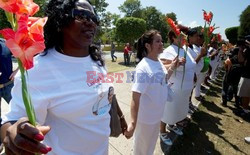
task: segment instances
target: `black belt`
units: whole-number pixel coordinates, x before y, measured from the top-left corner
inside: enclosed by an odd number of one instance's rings
[[[5,87],[6,86],[7,86],[13,83],[13,81],[9,81],[9,82],[2,84],[0,84],[0,89]]]

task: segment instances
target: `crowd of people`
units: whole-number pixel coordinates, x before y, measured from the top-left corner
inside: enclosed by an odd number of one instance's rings
[[[99,21],[94,8],[88,0],[74,0],[70,1],[56,0],[50,0],[45,11],[48,20],[44,28],[45,42],[46,47],[45,51],[34,58],[35,66],[28,71],[29,78],[27,82],[32,99],[38,125],[34,127],[28,121],[22,98],[20,72],[15,76],[14,85],[8,113],[2,117],[1,138],[7,154],[25,154],[40,153],[76,155],[81,154],[108,154],[110,130],[110,103],[114,92],[112,84],[101,82],[102,78],[106,78],[107,73],[104,60],[99,49],[92,45]],[[209,84],[209,80],[215,80],[218,68],[224,61],[226,73],[224,78],[222,95],[223,105],[226,105],[232,91],[235,97],[235,103],[238,108],[242,107],[243,114],[249,113],[250,85],[250,54],[249,50],[250,42],[249,36],[238,42],[237,47],[232,49],[227,56],[218,42],[213,41],[208,46],[204,44],[203,34],[195,28],[191,29],[181,25],[177,25],[182,33],[179,39],[172,30],[168,34],[169,46],[163,50],[163,43],[161,33],[156,30],[150,30],[146,32],[138,39],[136,48],[138,61],[133,79],[131,106],[131,118],[127,125],[123,126],[123,133],[127,139],[134,137],[133,151],[135,155],[152,155],[159,135],[162,141],[168,145],[172,145],[172,141],[167,132],[172,131],[179,136],[183,134],[181,128],[186,126],[188,112],[196,110],[190,99],[194,90],[196,100],[202,101],[201,90],[202,83]],[[90,70],[105,77],[97,77],[97,81],[89,83],[86,75]],[[124,57],[125,65],[129,65],[129,55],[131,49],[128,43],[124,50]],[[117,58],[114,54],[116,46],[112,43],[111,57],[114,62]],[[6,81],[0,81],[4,83],[11,81],[12,70],[6,77]],[[127,124],[121,113],[122,125]],[[235,71],[240,72],[239,77],[234,77]],[[188,35],[187,42],[183,34]],[[238,67],[242,69],[233,69]]]

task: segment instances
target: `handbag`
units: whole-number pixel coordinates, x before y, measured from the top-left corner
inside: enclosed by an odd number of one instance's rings
[[[118,114],[118,106],[119,106],[116,98],[115,93],[112,98],[111,104],[111,108],[109,112],[110,116],[111,116],[110,123],[110,128],[111,130],[110,137],[119,137],[119,136],[122,132],[121,124],[119,115]]]

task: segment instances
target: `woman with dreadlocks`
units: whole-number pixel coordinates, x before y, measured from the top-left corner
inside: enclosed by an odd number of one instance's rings
[[[108,96],[110,88],[110,84],[101,82],[104,78],[97,75],[106,75],[106,71],[104,68],[104,63],[98,50],[91,46],[99,21],[92,5],[86,0],[50,0],[47,6],[46,14],[48,21],[45,27],[45,32],[46,48],[43,54],[36,56],[35,61],[36,66],[28,71],[29,77],[28,86],[30,90],[38,124],[37,127],[32,126],[28,121],[22,101],[20,76],[15,79],[15,85],[13,89],[13,98],[11,102],[10,110],[3,119],[2,134],[2,138],[5,148],[7,154],[34,154],[34,153],[66,155],[93,154],[108,154],[108,142],[110,131],[109,122],[110,124],[110,117],[109,113],[110,107]]]

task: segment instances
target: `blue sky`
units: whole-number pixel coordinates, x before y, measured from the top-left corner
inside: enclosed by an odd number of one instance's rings
[[[215,34],[216,33],[220,32],[223,38],[227,40],[224,31],[226,28],[239,25],[239,17],[242,11],[250,4],[250,0],[140,0],[143,7],[151,6],[155,6],[158,10],[165,14],[166,13],[174,12],[177,16],[177,20],[182,24],[187,26],[192,27],[200,25],[203,26],[204,24],[202,9],[207,11],[211,11],[215,14],[212,22],[221,28],[215,30]],[[123,4],[125,0],[105,0],[109,5],[106,10],[114,13],[121,14],[118,8],[121,4]]]

